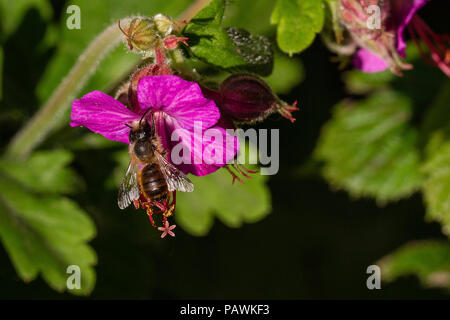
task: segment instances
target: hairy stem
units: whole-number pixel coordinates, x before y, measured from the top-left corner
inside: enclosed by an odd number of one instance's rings
[[[22,129],[14,136],[9,145],[6,152],[7,157],[21,160],[27,157],[36,146],[45,138],[58,122],[60,118],[70,106],[70,102],[83,87],[105,55],[109,52],[121,42],[121,31],[117,28],[117,24],[113,24],[106,29],[98,36],[93,41],[79,58],[74,66],[67,76],[56,89],[48,100]],[[125,23],[129,23],[129,18],[121,20]]]
[[[208,5],[211,0],[196,0],[193,4],[184,11],[179,17],[180,20],[190,21],[199,11]]]

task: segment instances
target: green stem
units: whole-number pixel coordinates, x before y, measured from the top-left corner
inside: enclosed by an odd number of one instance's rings
[[[28,156],[31,152],[51,131],[70,106],[70,102],[83,87],[100,62],[105,56],[109,52],[121,42],[121,32],[115,23],[106,29],[98,36],[94,40],[80,57],[68,75],[60,84],[48,100],[32,118],[13,138],[7,148],[6,156],[15,159],[22,160]],[[129,23],[129,18],[121,20],[125,23]]]
[[[184,57],[180,50],[176,49],[169,52],[170,62],[170,63],[174,69],[179,71],[182,74],[188,77],[192,81],[193,81],[197,82],[201,80],[201,78],[199,74],[193,69],[184,61]]]

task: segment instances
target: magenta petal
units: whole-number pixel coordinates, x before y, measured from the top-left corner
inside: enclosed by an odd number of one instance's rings
[[[170,141],[171,133],[177,126],[176,121],[172,118],[166,115],[162,112],[154,112],[154,121],[157,135],[161,144],[163,149],[162,152],[166,152],[170,151]],[[169,159],[170,161],[170,156]]]
[[[163,76],[151,76],[143,78],[139,81],[137,92],[140,108],[144,111],[151,107],[155,111],[162,111],[177,121],[180,126],[186,129],[192,129],[195,121],[201,121],[204,129],[212,126],[217,123],[220,116],[220,112],[213,100],[206,99],[202,94],[202,91],[197,83],[184,80],[179,77],[171,75],[165,75]]]
[[[397,49],[400,54],[405,58],[405,53],[406,43],[404,39],[403,33],[405,28],[410,22],[413,17],[419,9],[425,5],[429,0],[398,0],[394,1],[391,1],[392,18],[394,26],[397,30]]]
[[[354,67],[361,70],[361,71],[370,73],[382,71],[388,68],[388,64],[381,58],[370,51],[366,49],[359,49],[354,56],[353,61]]]
[[[94,91],[77,100],[72,103],[71,117],[71,121],[70,125],[73,127],[78,126],[82,126],[86,127],[92,131],[98,133],[111,140],[127,143],[129,143],[128,137],[130,129],[124,125],[140,118],[139,116],[125,107],[122,103],[99,91]]]
[[[197,176],[203,176],[214,172],[225,165],[233,159],[239,150],[239,140],[237,136],[233,136],[226,132],[224,128],[216,126],[204,131],[199,135],[194,134],[190,131],[184,130],[184,129],[177,131],[181,141],[191,152],[190,159],[191,164],[183,163],[176,166],[184,172],[193,174]],[[181,142],[176,141],[177,142],[171,142],[173,148],[176,144]],[[230,145],[227,148],[227,138]],[[194,162],[197,161],[201,159],[201,163]]]
[[[217,126],[203,131],[200,126],[195,126],[196,130],[187,130],[183,128],[173,119],[169,117],[163,118],[157,111],[155,119],[156,130],[161,139],[164,150],[172,150],[168,154],[168,159],[182,171],[187,174],[190,173],[200,177],[214,172],[233,159],[239,150],[239,142],[238,138],[226,132],[224,128]],[[186,150],[186,152],[177,153],[177,148]],[[173,159],[178,156],[183,156],[183,159]],[[227,142],[230,144],[227,149]],[[173,142],[171,138],[175,138]]]

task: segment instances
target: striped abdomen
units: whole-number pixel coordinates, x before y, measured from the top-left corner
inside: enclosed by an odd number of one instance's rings
[[[148,200],[152,201],[163,202],[168,199],[168,189],[167,184],[164,178],[158,165],[154,164],[149,164],[142,169],[139,180],[140,184],[141,190]]]

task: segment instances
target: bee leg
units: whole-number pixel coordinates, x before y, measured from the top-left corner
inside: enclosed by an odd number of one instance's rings
[[[163,213],[163,211],[159,209],[158,211],[153,211],[153,214],[156,214]]]
[[[157,213],[163,213],[163,214],[167,211],[167,207],[163,204],[157,201],[153,202],[153,205],[159,208],[161,210]]]
[[[173,194],[173,202],[172,200],[173,211],[175,211],[176,203],[176,191],[177,190],[173,191],[172,196]]]
[[[173,215],[174,212],[176,207],[176,190],[172,192],[171,191],[172,197],[172,201],[169,205],[169,198],[166,205],[168,209],[167,210],[165,215],[168,217]]]
[[[152,213],[150,213],[149,216],[150,221],[153,227],[156,227],[155,223],[152,217]]]
[[[169,192],[168,195],[167,199],[164,201],[164,205],[166,209],[165,213],[164,211],[164,216],[170,216],[169,209],[170,209],[169,207],[170,199],[172,192]]]
[[[145,207],[146,212],[149,217],[151,223],[153,227],[157,227],[156,226],[154,222],[153,217],[152,218],[153,213],[151,204],[147,203],[144,203],[143,206],[144,209]]]

